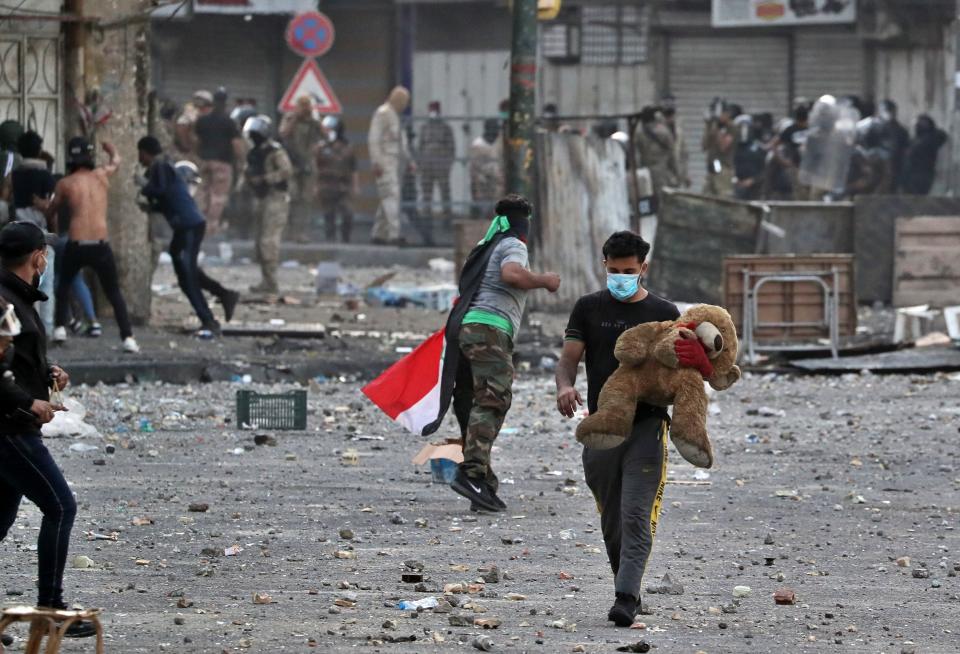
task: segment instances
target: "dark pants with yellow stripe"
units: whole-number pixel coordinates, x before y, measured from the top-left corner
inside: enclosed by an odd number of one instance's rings
[[[666,476],[668,422],[657,416],[641,418],[634,426],[631,436],[620,447],[604,450],[584,448],[582,457],[586,482],[594,496],[601,514],[601,528],[611,567],[615,575],[615,592],[639,597],[645,568],[651,552],[661,506]]]

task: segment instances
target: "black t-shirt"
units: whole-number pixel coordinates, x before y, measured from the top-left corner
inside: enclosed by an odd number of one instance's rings
[[[196,121],[195,130],[198,141],[198,154],[201,160],[213,160],[228,163],[232,163],[234,159],[233,140],[240,136],[237,126],[225,113],[212,112],[201,117]]]
[[[586,352],[586,367],[588,387],[588,408],[591,414],[596,411],[600,392],[607,379],[620,366],[614,355],[617,339],[627,329],[642,323],[674,320],[681,315],[675,305],[651,293],[642,301],[627,303],[616,301],[607,289],[579,298],[571,314],[565,334],[565,340],[576,340],[584,343]],[[665,408],[639,403],[635,421],[652,415],[667,416]]]

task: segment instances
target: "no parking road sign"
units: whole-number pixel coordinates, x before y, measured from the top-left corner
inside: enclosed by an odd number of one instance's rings
[[[295,16],[288,25],[286,33],[286,40],[290,48],[295,52],[305,57],[320,57],[329,51],[333,44],[335,33],[332,21],[325,14],[315,11],[310,11]]]

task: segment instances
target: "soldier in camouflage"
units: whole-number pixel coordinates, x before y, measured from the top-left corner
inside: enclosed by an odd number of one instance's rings
[[[309,96],[300,96],[296,102],[296,109],[283,117],[279,130],[279,136],[295,169],[290,188],[291,206],[288,232],[291,239],[301,243],[310,242],[309,233],[311,225],[314,194],[313,186],[314,176],[313,150],[323,137],[320,122],[313,117],[313,105]]]
[[[326,116],[322,123],[324,138],[316,147],[314,153],[316,176],[317,197],[324,215],[327,241],[336,241],[338,215],[340,219],[340,231],[342,242],[346,243],[350,241],[353,216],[351,198],[359,193],[359,178],[357,170],[357,161],[353,147],[346,138],[344,125],[341,119],[333,116]]]
[[[248,154],[245,181],[255,197],[255,219],[257,224],[256,251],[260,263],[262,282],[249,290],[258,293],[277,293],[279,289],[276,276],[279,263],[281,237],[289,216],[289,185],[294,173],[293,167],[285,150],[278,142],[270,138],[270,118],[260,115],[249,118],[244,127],[244,134],[254,146]]]

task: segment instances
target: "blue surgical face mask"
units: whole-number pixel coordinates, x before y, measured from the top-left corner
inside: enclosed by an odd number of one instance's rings
[[[607,273],[607,288],[616,300],[621,301],[626,301],[636,295],[639,289],[640,274],[621,274]]]

